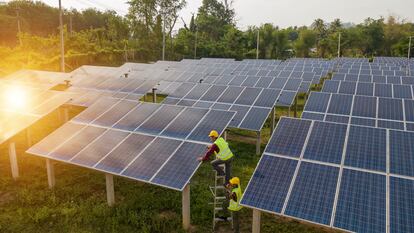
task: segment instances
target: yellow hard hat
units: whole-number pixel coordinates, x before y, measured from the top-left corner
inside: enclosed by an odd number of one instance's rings
[[[219,135],[217,131],[216,130],[212,130],[209,135],[209,137],[214,137],[218,138]]]
[[[230,184],[235,185],[240,185],[240,179],[237,177],[232,177],[234,178],[230,179],[229,183],[230,181]]]

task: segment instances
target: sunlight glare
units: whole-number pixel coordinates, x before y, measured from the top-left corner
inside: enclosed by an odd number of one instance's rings
[[[26,93],[23,89],[16,87],[10,87],[12,88],[8,89],[4,92],[4,99],[8,108],[15,109],[21,109],[25,107],[26,103]]]

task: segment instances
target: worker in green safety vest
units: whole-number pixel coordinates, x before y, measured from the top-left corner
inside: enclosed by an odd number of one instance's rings
[[[228,195],[229,203],[228,210],[232,211],[233,223],[234,233],[239,233],[239,212],[242,208],[242,206],[240,206],[240,200],[242,196],[242,193],[240,183],[240,179],[237,177],[232,177],[234,178],[230,179],[229,183],[227,186],[228,191],[229,189]]]
[[[217,172],[219,176],[225,176],[225,184],[227,184],[230,178],[231,174],[231,165],[234,156],[228,145],[228,144],[223,138],[219,136],[218,132],[216,130],[212,130],[209,135],[210,139],[213,143],[212,145],[208,146],[208,150],[204,156],[198,158],[199,161],[207,161],[214,153],[216,157],[216,159],[211,162],[211,163],[213,167]],[[219,165],[221,164],[225,164],[225,172]]]

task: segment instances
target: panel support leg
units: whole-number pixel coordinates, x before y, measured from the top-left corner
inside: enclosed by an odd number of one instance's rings
[[[261,212],[258,210],[254,209],[253,212],[252,230],[252,233],[260,233],[261,217]]]
[[[115,204],[115,200],[114,187],[113,175],[109,174],[105,174],[106,179],[106,183],[107,199],[108,204],[110,207],[114,205]]]
[[[295,96],[295,100],[293,101],[295,101],[294,106],[294,117],[297,118],[297,98],[299,97]]]
[[[46,166],[47,170],[48,184],[50,189],[53,189],[55,185],[55,178],[54,165],[52,160],[48,159],[46,159]]]
[[[256,155],[260,155],[261,145],[261,133],[259,130],[257,133],[256,151]]]
[[[19,179],[19,172],[17,158],[16,151],[16,147],[14,142],[10,142],[9,147],[9,156],[11,167],[11,171],[13,179],[16,180],[18,177]]]
[[[154,88],[152,89],[153,101],[152,99],[153,103],[155,103],[157,102],[156,90],[158,89]]]
[[[276,110],[275,112],[275,107],[273,107],[271,113],[271,129],[270,133],[272,136],[275,126],[275,121],[276,115],[275,117]]]
[[[190,186],[191,185],[187,184],[184,189],[182,193],[182,210],[183,226],[184,230],[189,230],[190,226]]]
[[[32,145],[32,140],[30,128],[27,128],[26,131],[26,137],[27,147],[31,147]]]
[[[223,135],[224,140],[227,140],[227,130],[224,130]]]
[[[290,117],[291,107],[289,107],[288,110],[288,117]]]
[[[69,121],[69,109],[66,107],[64,107],[63,110],[63,123],[65,123]]]

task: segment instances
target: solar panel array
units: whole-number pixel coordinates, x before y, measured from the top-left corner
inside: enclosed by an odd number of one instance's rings
[[[281,118],[249,183],[244,193],[241,201],[242,205],[263,211],[306,221],[334,228],[355,232],[414,232],[414,210],[413,206],[414,176],[414,133],[401,131],[334,123],[287,118]]]
[[[233,117],[235,112],[145,103],[140,103],[135,101],[104,98],[98,101],[87,109],[27,151],[28,153],[39,156],[117,175],[173,189],[182,191],[201,163],[196,159],[205,152],[208,139],[208,134],[212,128],[216,129],[219,133],[223,132]]]
[[[71,94],[52,91],[42,88],[34,88],[23,85],[11,84],[7,82],[0,82],[0,144],[1,144],[8,140],[40,119],[53,111],[70,100]]]

